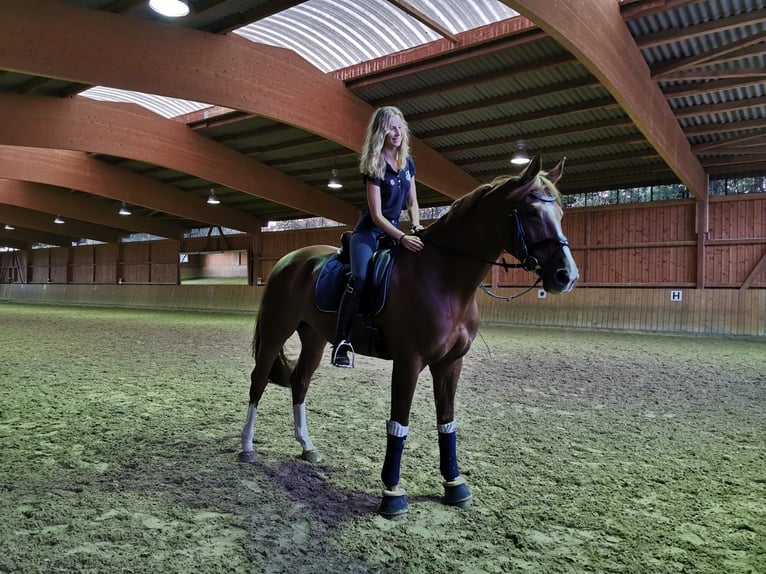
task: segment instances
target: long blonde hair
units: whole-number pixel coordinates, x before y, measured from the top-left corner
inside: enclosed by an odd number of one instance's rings
[[[395,106],[384,106],[374,111],[367,128],[366,135],[361,154],[359,168],[361,173],[374,178],[380,178],[384,176],[386,164],[381,152],[389,126],[393,119],[400,119],[402,126],[402,141],[397,153],[396,160],[400,169],[404,167],[410,155],[410,137],[409,128],[403,113]]]

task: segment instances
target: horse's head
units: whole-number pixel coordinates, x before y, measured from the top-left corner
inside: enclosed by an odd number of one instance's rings
[[[527,270],[537,273],[541,277],[544,290],[553,293],[565,293],[571,291],[579,277],[579,273],[569,247],[568,241],[562,231],[561,224],[563,212],[559,193],[555,186],[563,171],[563,160],[547,174],[541,171],[541,159],[537,155],[511,187],[506,197],[510,204],[509,222],[510,228],[510,241],[504,248],[519,260]]]

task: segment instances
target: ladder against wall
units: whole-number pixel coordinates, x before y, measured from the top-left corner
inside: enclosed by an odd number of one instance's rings
[[[26,283],[26,278],[23,264],[18,251],[6,251],[0,253],[0,283]]]

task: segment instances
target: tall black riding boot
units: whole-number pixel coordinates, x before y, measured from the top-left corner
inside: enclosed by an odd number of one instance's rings
[[[332,364],[337,367],[354,368],[353,360],[349,358],[349,351],[354,355],[354,351],[350,341],[353,323],[358,311],[359,305],[359,296],[354,287],[353,280],[349,280],[349,283],[343,295],[338,313],[337,328],[335,343],[332,350]]]

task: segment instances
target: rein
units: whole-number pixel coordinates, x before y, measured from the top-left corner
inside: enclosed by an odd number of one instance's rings
[[[490,297],[507,301],[509,302],[515,299],[524,295],[536,287],[540,283],[541,279],[538,275],[538,278],[535,283],[520,293],[514,295],[506,296],[501,296],[496,294],[492,292],[489,286],[483,283],[479,285],[479,289]]]
[[[419,232],[418,236],[424,243],[432,246],[452,255],[460,256],[465,258],[495,266],[499,266],[506,270],[513,268],[523,268],[532,271],[536,269],[527,269],[523,263],[508,263],[503,256],[500,262],[484,259],[464,251],[436,243],[423,235]]]

